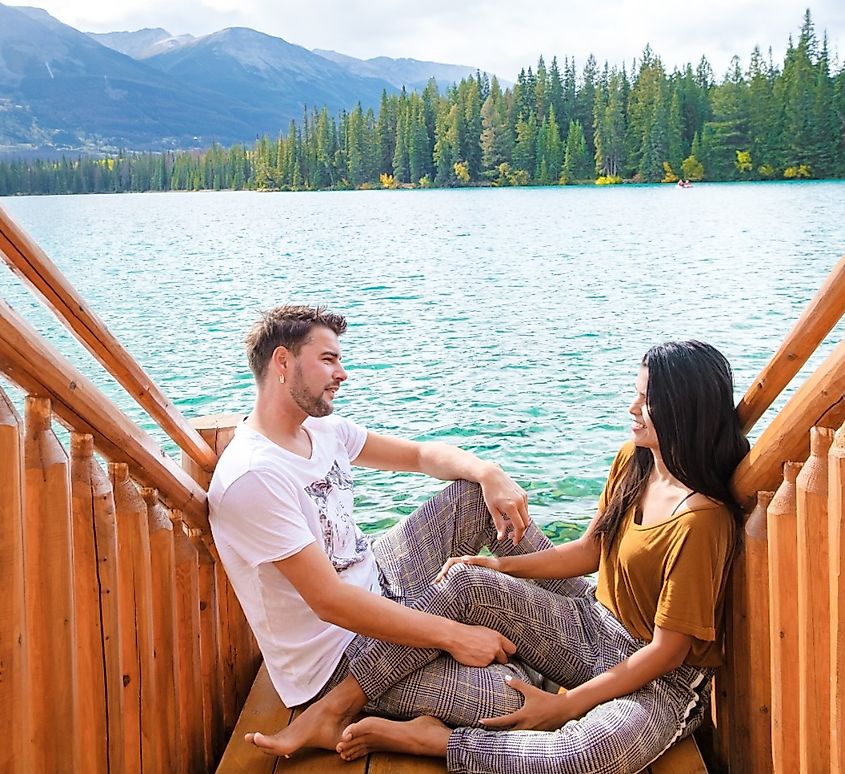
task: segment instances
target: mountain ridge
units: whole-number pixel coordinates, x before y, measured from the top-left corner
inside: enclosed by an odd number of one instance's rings
[[[0,154],[70,153],[205,148],[215,142],[228,145],[253,141],[257,135],[285,132],[291,121],[300,121],[305,110],[326,107],[331,114],[361,106],[376,109],[384,92],[395,93],[405,84],[410,89],[422,88],[434,76],[444,88],[476,71],[467,66],[380,57],[365,61],[332,52],[317,52],[250,28],[232,27],[202,36],[175,36],[163,28],[147,28],[133,32],[85,33],[61,22],[41,8],[0,5]]]

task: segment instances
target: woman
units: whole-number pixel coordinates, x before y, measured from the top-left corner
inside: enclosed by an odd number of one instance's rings
[[[501,717],[480,719],[481,727],[450,728],[432,716],[401,722],[372,717],[347,726],[336,749],[347,761],[378,749],[446,757],[450,772],[639,772],[677,740],[691,733],[704,716],[712,670],[722,662],[722,612],[727,574],[741,517],[728,486],[733,469],[748,450],[734,411],[732,376],[727,360],[710,345],[688,340],[655,346],[643,358],[631,407],[633,439],[616,456],[594,519],[581,539],[532,554],[508,557],[467,556],[449,560],[429,593],[416,603],[433,613],[499,630],[517,645],[518,655],[529,665],[569,690],[552,695],[513,678],[502,691],[515,690],[525,697],[520,709]],[[390,679],[398,679],[397,664],[410,672],[432,653],[374,641],[365,646],[357,669],[322,701],[373,699],[387,689],[387,673],[379,664],[393,664]],[[578,577],[598,570],[597,588]],[[540,587],[519,578],[545,579]]]

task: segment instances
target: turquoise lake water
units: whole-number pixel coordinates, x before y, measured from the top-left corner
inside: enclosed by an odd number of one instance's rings
[[[349,378],[336,400],[337,411],[375,431],[460,444],[500,463],[529,491],[531,513],[558,540],[581,531],[592,514],[610,460],[629,434],[627,409],[639,360],[651,344],[671,338],[700,338],[722,349],[735,367],[738,398],[774,350],[845,249],[845,182],[699,185],[689,190],[658,186],[299,193],[178,193],[74,197],[0,198],[0,202],[43,247],[97,313],[186,415],[249,411],[254,394],[242,347],[243,334],[259,310],[285,302],[322,303],[349,316],[349,329],[342,341]],[[419,476],[363,471],[357,479],[358,518],[370,529],[381,529],[437,491],[437,483]],[[0,275],[0,293],[147,430],[151,423],[5,268]],[[813,368],[842,336],[841,325],[811,362]]]

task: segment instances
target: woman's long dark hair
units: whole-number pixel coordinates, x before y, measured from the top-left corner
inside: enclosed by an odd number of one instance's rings
[[[749,445],[740,428],[733,401],[733,378],[729,363],[720,352],[708,344],[692,340],[656,345],[647,352],[641,364],[648,369],[646,405],[659,442],[660,453],[668,471],[688,488],[729,506],[740,527],[743,513],[730,491],[730,480],[735,468],[748,451]],[[654,465],[652,451],[638,446],[592,533],[597,541],[603,534],[609,546],[618,538],[625,515],[642,497]]]

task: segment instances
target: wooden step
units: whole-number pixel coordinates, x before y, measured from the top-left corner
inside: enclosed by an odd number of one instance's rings
[[[271,733],[288,724],[296,714],[282,704],[271,683],[266,667],[262,664],[219,765],[216,774],[372,774],[446,774],[445,760],[389,753],[375,753],[352,763],[344,762],[337,754],[327,751],[309,751],[298,754],[290,760],[267,755],[254,746],[244,741],[244,734],[250,731]],[[688,737],[674,746],[646,769],[649,774],[708,774],[693,737]]]
[[[327,751],[306,751],[289,760],[266,755],[253,745],[244,741],[244,734],[251,731],[273,733],[291,721],[296,714],[284,706],[272,686],[266,666],[262,663],[217,770],[218,774],[331,774],[342,772],[346,774],[446,774],[445,762],[434,759],[387,753],[375,753],[352,763],[345,762],[335,753]]]
[[[676,744],[668,750],[657,760],[651,764],[646,771],[650,774],[707,774],[707,769],[694,738],[689,736]]]

